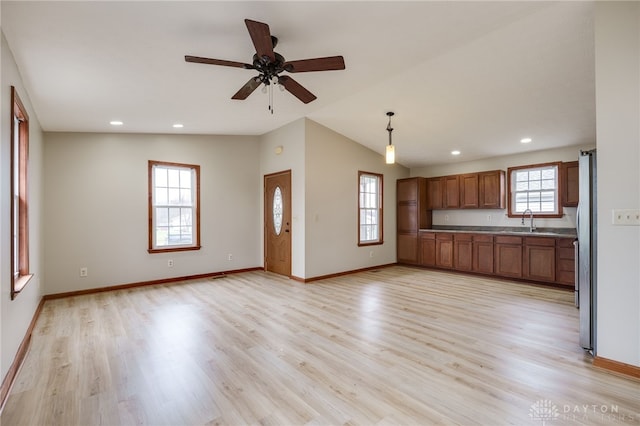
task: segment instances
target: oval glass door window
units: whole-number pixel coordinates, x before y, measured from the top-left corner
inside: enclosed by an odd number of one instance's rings
[[[272,208],[274,228],[276,235],[280,235],[282,229],[283,213],[283,201],[281,189],[278,185],[275,189],[273,197],[273,204]]]

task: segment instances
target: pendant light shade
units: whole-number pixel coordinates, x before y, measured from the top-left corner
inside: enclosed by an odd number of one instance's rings
[[[386,148],[386,164],[395,164],[395,148],[392,142],[392,133],[393,129],[391,126],[391,118],[394,114],[394,112],[387,112],[386,114],[389,118],[387,129],[386,129],[389,133],[389,143]]]
[[[389,144],[386,148],[386,164],[394,164],[395,162],[395,149],[394,145]]]

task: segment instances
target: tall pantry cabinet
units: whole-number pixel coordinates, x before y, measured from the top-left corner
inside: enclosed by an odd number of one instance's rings
[[[397,262],[407,264],[420,264],[419,249],[419,241],[418,230],[431,228],[432,222],[432,217],[431,210],[427,210],[427,194],[426,179],[421,177],[411,177],[413,178],[397,179]]]

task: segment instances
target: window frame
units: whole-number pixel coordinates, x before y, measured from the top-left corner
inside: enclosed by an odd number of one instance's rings
[[[201,250],[200,229],[200,166],[196,165],[180,163],[149,160],[148,163],[148,253],[160,253]],[[155,218],[154,189],[155,189],[153,172],[156,166],[180,169],[190,169],[195,176],[194,180],[195,188],[192,188],[194,194],[192,206],[193,210],[192,217],[192,224],[195,228],[193,232],[193,243],[189,245],[181,245],[177,244],[157,247],[154,242]]]
[[[11,86],[11,159],[10,163],[11,183],[11,286],[11,300],[15,299],[18,294],[24,289],[33,276],[29,268],[29,259],[28,174],[29,128],[29,116],[14,86]]]
[[[383,192],[384,183],[383,178],[383,174],[363,171],[358,171],[358,207],[357,212],[358,246],[365,246],[380,245],[384,243],[383,232],[383,199],[384,201]],[[361,205],[361,180],[363,176],[371,176],[377,178],[378,188],[377,192],[378,204],[376,209],[378,213],[378,240],[362,240],[361,225],[361,214],[362,210],[367,208]]]
[[[525,169],[534,169],[556,167],[555,206],[556,213],[546,213],[534,212],[532,217],[539,218],[561,218],[564,214],[561,200],[562,198],[562,175],[561,170],[562,162],[549,162],[547,163],[543,163],[510,167],[507,170],[508,206],[508,217],[513,218],[519,218],[523,216],[523,213],[515,212],[515,203],[513,173]]]

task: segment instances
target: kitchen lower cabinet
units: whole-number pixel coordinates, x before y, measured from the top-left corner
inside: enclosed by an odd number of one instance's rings
[[[454,250],[453,243],[453,235],[450,233],[436,233],[436,266],[442,268],[446,268],[448,269],[453,268],[453,254]]]
[[[532,236],[523,236],[499,234],[421,230],[419,234],[418,251],[417,255],[420,266],[506,278],[511,278],[537,282],[555,284],[570,287],[574,286],[575,256],[573,243],[574,237]]]
[[[473,234],[454,234],[453,266],[454,269],[458,271],[473,271]]]
[[[397,262],[405,264],[418,264],[419,260],[418,249],[418,233],[397,233]]]
[[[494,252],[493,235],[481,234],[473,235],[472,270],[474,272],[485,274],[494,274]]]
[[[522,278],[522,255],[523,251],[522,242],[522,237],[514,236],[495,236],[494,252],[495,274],[499,276],[505,277]]]
[[[556,241],[556,283],[562,285],[574,287],[575,283],[575,254],[574,239],[570,238],[558,238]]]
[[[436,267],[436,241],[434,232],[420,232],[420,264],[424,266],[432,267]]]
[[[555,239],[543,237],[524,237],[524,244],[523,271],[523,278],[537,281],[554,282],[556,269],[555,263],[556,257]]]

